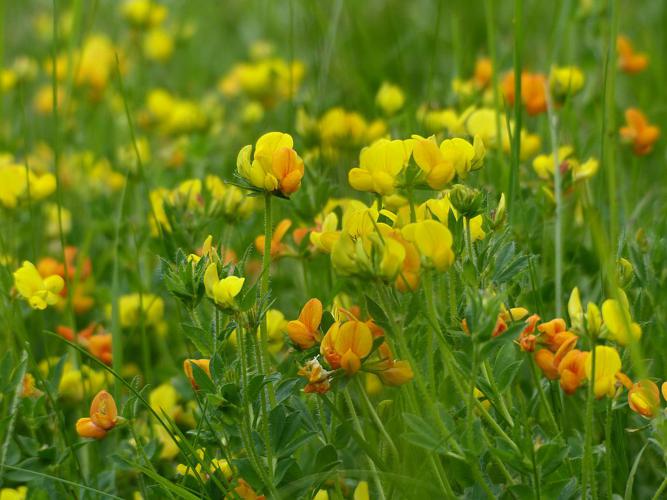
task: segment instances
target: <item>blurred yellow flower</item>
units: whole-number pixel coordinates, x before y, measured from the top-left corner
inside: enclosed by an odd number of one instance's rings
[[[158,296],[151,294],[146,294],[132,293],[120,297],[118,302],[120,321],[122,327],[127,328],[139,325],[141,320],[148,326],[159,326],[164,314],[164,301]],[[111,312],[110,306],[107,311],[109,316]]]
[[[172,56],[174,49],[174,42],[172,34],[160,27],[152,29],[146,33],[143,43],[143,50],[145,55],[148,59],[160,62],[166,61]]]
[[[389,116],[393,115],[401,109],[405,102],[405,95],[400,87],[387,82],[383,82],[376,96],[376,103],[380,109],[384,112],[384,114]]]
[[[555,66],[551,68],[550,78],[549,79],[552,92],[558,97],[564,98],[565,97],[574,95],[580,91],[584,86],[585,78],[581,69],[575,66],[567,66],[559,67]]]

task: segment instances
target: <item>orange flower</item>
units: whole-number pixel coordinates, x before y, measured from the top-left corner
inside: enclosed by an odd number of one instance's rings
[[[535,360],[537,364],[540,368],[546,377],[552,380],[556,380],[559,376],[558,369],[554,362],[554,354],[549,350],[544,348],[539,350],[535,354]]]
[[[57,327],[56,331],[60,335],[71,342],[75,342],[84,347],[93,355],[109,366],[112,364],[112,338],[111,333],[105,332],[99,323],[92,322],[85,328],[77,333],[71,328],[61,325]]]
[[[184,373],[189,380],[194,390],[198,390],[199,388],[195,381],[192,365],[196,365],[202,370],[211,378],[210,367],[210,359],[185,359],[183,365]]]
[[[297,320],[289,321],[286,327],[290,339],[302,349],[307,349],[312,347],[322,339],[319,330],[322,315],[322,304],[316,297],[308,301],[303,307]]]
[[[116,426],[118,419],[116,403],[111,395],[106,391],[102,390],[96,395],[91,404],[89,418],[80,418],[76,424],[76,431],[82,437],[101,439],[105,437],[107,432]]]
[[[636,53],[629,39],[623,35],[619,35],[617,40],[618,64],[620,69],[625,72],[631,74],[643,71],[648,66],[648,56],[644,53]]]
[[[654,143],[657,141],[660,135],[660,129],[656,126],[650,124],[644,114],[638,108],[628,108],[625,112],[625,116],[627,125],[620,128],[620,134],[621,138],[624,142],[633,144],[633,150],[636,155],[647,155],[652,151]]]
[[[660,407],[660,395],[658,387],[655,383],[649,380],[644,380],[635,383],[629,391],[628,396],[629,405],[632,410],[644,417],[650,419],[655,417]]]
[[[290,253],[290,249],[288,245],[282,242],[282,241],[292,224],[291,219],[283,219],[278,224],[273,232],[270,247],[270,255],[272,259],[280,257]],[[260,254],[264,254],[265,235],[258,235],[255,240],[255,246]]]
[[[573,394],[586,377],[585,369],[585,365],[588,353],[575,349],[568,352],[559,362],[557,368],[560,378],[560,385],[564,392],[569,395]]]
[[[112,333],[100,333],[89,338],[87,342],[87,348],[91,354],[103,362],[108,365],[112,364]]]
[[[536,115],[546,111],[547,107],[546,92],[546,86],[547,80],[544,74],[523,72],[521,76],[521,100],[529,115]],[[503,92],[508,104],[512,105],[515,99],[514,90],[515,81],[514,77],[514,73],[510,72],[505,77],[502,83]]]
[[[371,352],[373,341],[373,336],[370,329],[366,323],[356,320],[351,320],[341,324],[337,322],[332,325],[323,339],[320,348],[320,352],[326,359],[330,366],[334,369],[342,368],[347,375],[352,375],[360,369],[362,360]]]
[[[534,352],[537,338],[534,334],[535,329],[536,325],[540,318],[536,313],[527,318],[526,322],[526,326],[519,336],[519,344],[522,351],[529,352]]]
[[[273,173],[278,181],[281,192],[287,196],[295,192],[300,188],[301,180],[304,174],[304,163],[294,149],[288,148],[280,148],[273,154],[272,169]]]
[[[567,342],[571,342],[573,337],[576,339],[575,335],[567,330],[565,321],[559,317],[548,322],[543,323],[537,326],[537,330],[540,332],[542,340],[552,352],[556,353],[563,343]]]
[[[92,418],[80,418],[76,423],[76,431],[79,436],[87,438],[100,439],[104,438],[107,432],[103,429],[97,426],[93,423]]]

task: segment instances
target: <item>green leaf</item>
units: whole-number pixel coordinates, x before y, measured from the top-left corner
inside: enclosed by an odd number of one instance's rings
[[[332,444],[328,444],[319,450],[315,459],[313,470],[315,473],[327,471],[331,470],[342,462],[338,459],[338,454],[336,449]]]
[[[206,332],[203,328],[185,323],[181,323],[181,326],[185,335],[195,346],[203,356],[207,357],[211,356],[213,349],[213,340],[212,333]]]

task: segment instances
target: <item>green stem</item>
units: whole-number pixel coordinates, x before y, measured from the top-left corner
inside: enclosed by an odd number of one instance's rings
[[[527,353],[529,360],[531,373],[541,402],[547,414],[549,423],[554,433],[557,433],[559,429],[557,422],[553,413],[552,408],[546,396],[538,373],[538,369],[534,360],[530,353]]]
[[[554,253],[555,257],[554,268],[555,298],[555,309],[557,318],[562,315],[562,276],[563,256],[562,233],[562,214],[563,210],[562,191],[562,185],[560,163],[558,152],[558,116],[555,114],[550,96],[550,90],[545,82],[545,94],[547,97],[547,107],[549,122],[549,127],[554,165],[554,188],[555,204],[554,243]]]
[[[260,287],[260,291],[263,307],[269,292],[271,257],[272,225],[272,195],[266,192],[264,200],[265,215],[264,226],[264,250],[262,262],[262,273]],[[260,325],[260,335],[261,345],[259,362],[261,372],[264,376],[268,376],[268,321],[265,314]],[[266,385],[271,409],[276,403],[274,386],[270,383]]]
[[[489,385],[497,398],[498,404],[498,409],[510,427],[514,427],[514,422],[509,412],[507,404],[506,404],[504,395],[498,390],[497,384],[488,360],[485,360],[482,365],[482,370]]]
[[[593,410],[594,396],[594,387],[596,368],[596,359],[595,338],[593,336],[591,346],[591,374],[589,381],[586,404],[585,429],[584,458],[582,462],[582,493],[586,496],[586,486],[590,480],[591,499],[597,499],[597,492],[592,453],[592,442],[593,422],[594,414]]]
[[[612,456],[612,450],[613,446],[612,437],[613,398],[607,398],[607,403],[605,423],[605,466],[607,486],[607,498],[612,498],[613,494],[613,479]]]
[[[346,403],[349,409],[355,431],[364,438],[363,430],[354,406],[354,404],[348,390],[344,388],[343,392]],[[385,500],[385,494],[374,462],[368,457],[368,462],[377,491],[378,498],[381,500]]]
[[[378,415],[374,407],[362,385],[359,377],[356,377],[356,384],[359,392],[372,419],[380,432],[386,441],[395,460],[398,462],[399,458],[399,453],[395,444]]]
[[[661,497],[662,493],[666,491],[667,489],[667,478],[665,478],[660,485],[656,492],[652,498],[652,500],[657,500]]]
[[[510,178],[508,208],[511,223],[516,220],[516,215],[517,211],[515,205],[518,188],[518,184],[521,143],[522,113],[521,84],[522,62],[523,30],[523,0],[514,0],[514,32],[515,36],[514,43],[514,127],[512,139],[512,163],[510,171]]]

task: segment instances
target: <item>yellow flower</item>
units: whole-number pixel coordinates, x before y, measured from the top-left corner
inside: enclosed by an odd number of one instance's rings
[[[309,237],[311,243],[321,252],[330,253],[333,245],[340,235],[341,234],[337,231],[338,225],[338,217],[335,212],[330,212],[325,217],[319,229],[311,231]]]
[[[549,155],[543,154],[536,157],[533,161],[533,168],[540,178],[544,179],[548,179],[554,175],[554,167],[555,159],[553,153]],[[567,145],[559,147],[558,151],[558,160],[559,164],[562,164],[573,156],[574,151],[572,146]]]
[[[123,328],[128,328],[140,324],[141,319],[148,326],[159,326],[164,314],[164,301],[158,296],[151,294],[146,294],[132,293],[120,297],[118,304],[119,309],[120,323]],[[108,312],[110,315],[110,308]]]
[[[402,108],[405,102],[405,96],[401,88],[385,81],[381,86],[376,96],[376,103],[385,114],[389,116],[393,115]]]
[[[173,419],[176,415],[182,410],[178,404],[178,394],[174,387],[169,382],[158,386],[149,393],[149,403],[152,409],[160,414],[163,412]]]
[[[143,51],[148,59],[163,62],[168,60],[174,52],[174,42],[173,37],[169,32],[162,28],[152,28],[145,36],[143,43]]]
[[[24,500],[26,497],[29,489],[25,486],[20,486],[16,488],[4,488],[0,489],[0,500]]]
[[[207,267],[204,276],[204,282],[207,296],[212,299],[215,304],[224,308],[233,308],[235,304],[234,298],[239,294],[246,279],[234,276],[229,276],[222,279],[218,278],[217,264],[213,263]]]
[[[144,27],[155,26],[163,22],[167,15],[167,8],[163,5],[158,3],[153,0],[126,0],[122,6],[121,12],[123,16],[128,22],[137,27]]]
[[[593,177],[597,172],[599,168],[599,161],[594,158],[589,158],[586,162],[582,163],[575,161],[571,162],[571,168],[574,181],[584,180]]]
[[[59,383],[58,392],[60,396],[67,400],[74,401],[81,401],[84,396],[84,387],[87,394],[96,392],[102,389],[108,381],[105,372],[99,372],[93,370],[87,366],[83,365],[79,371],[72,368],[71,364],[66,363],[61,379]]]
[[[116,56],[117,50],[107,36],[101,35],[93,35],[85,39],[81,53],[80,58],[77,62],[75,80],[78,85],[85,85],[89,87],[93,90],[93,97],[98,97],[98,93],[104,90],[111,75],[116,68]]]
[[[32,171],[28,170],[26,175],[26,167],[23,165],[14,164],[10,162],[6,164],[0,164],[0,204],[8,208],[15,208],[22,197],[27,197],[28,187],[30,191],[30,197],[32,201],[37,201],[45,198],[54,192],[56,187],[56,181],[55,176],[50,173],[45,173],[38,176]]]
[[[425,220],[419,222],[408,224],[402,229],[402,233],[406,240],[413,242],[428,265],[432,266],[439,271],[444,271],[448,269],[454,261],[454,254],[452,249],[453,239],[451,233],[447,227],[441,223],[434,220]]]
[[[441,143],[440,148],[443,157],[451,162],[456,172],[460,178],[465,178],[470,171],[479,169],[482,165],[482,161],[485,155],[485,149],[484,144],[480,136],[475,135],[472,145],[466,140],[460,138],[446,139]]]
[[[621,345],[626,345],[631,342],[631,337],[638,341],[642,334],[641,327],[636,323],[632,321],[628,300],[623,290],[618,290],[620,300],[613,299],[609,299],[604,302],[602,306],[602,318],[609,334],[609,337]]]
[[[49,305],[55,305],[60,299],[59,294],[63,288],[65,283],[62,277],[54,274],[45,278],[41,276],[35,266],[30,261],[24,261],[22,267],[14,272],[14,283],[19,294],[25,298],[33,309],[43,310]]]
[[[362,360],[370,354],[373,343],[373,337],[371,331],[366,323],[355,320],[351,320],[341,324],[337,322],[332,325],[322,340],[320,348],[320,352],[327,360],[330,366],[334,369],[342,368],[347,375],[352,375],[360,369]]]
[[[284,333],[288,323],[282,312],[276,309],[271,309],[266,312],[268,340],[268,349],[270,353],[275,354],[281,350],[284,344]]]
[[[380,139],[361,151],[360,156],[360,166],[351,169],[348,174],[348,180],[352,188],[360,191],[373,192],[384,196],[392,194],[395,190],[396,178],[403,168],[407,165],[412,151],[412,140],[396,140]]]
[[[353,500],[368,500],[370,499],[368,482],[364,481],[360,481],[356,487],[353,494]]]
[[[594,388],[595,396],[599,399],[606,395],[612,398],[615,392],[616,374],[620,372],[622,366],[620,357],[617,351],[613,347],[605,346],[596,346],[595,351],[595,373],[593,378],[593,371],[592,366],[593,356],[589,355],[586,360],[585,369],[586,375],[589,381],[594,379]]]
[[[286,197],[298,190],[304,173],[304,166],[303,161],[293,148],[293,139],[289,134],[278,132],[270,132],[260,137],[256,144],[254,156],[251,162],[252,145],[247,145],[240,150],[237,159],[237,167],[238,173],[256,187],[270,192],[279,191]]]
[[[550,79],[551,88],[554,94],[558,97],[565,97],[578,93],[583,87],[585,79],[582,70],[575,66],[571,66],[557,67],[555,66],[551,68]]]
[[[426,139],[417,136],[413,136],[414,140],[413,156],[416,163],[426,176],[426,180],[429,186],[434,189],[441,189],[452,180],[456,172],[454,165],[451,159],[446,159],[437,144],[434,135]]]
[[[651,419],[656,416],[660,408],[660,393],[657,384],[650,380],[643,380],[633,384],[628,393],[628,402],[631,409],[645,418]]]

